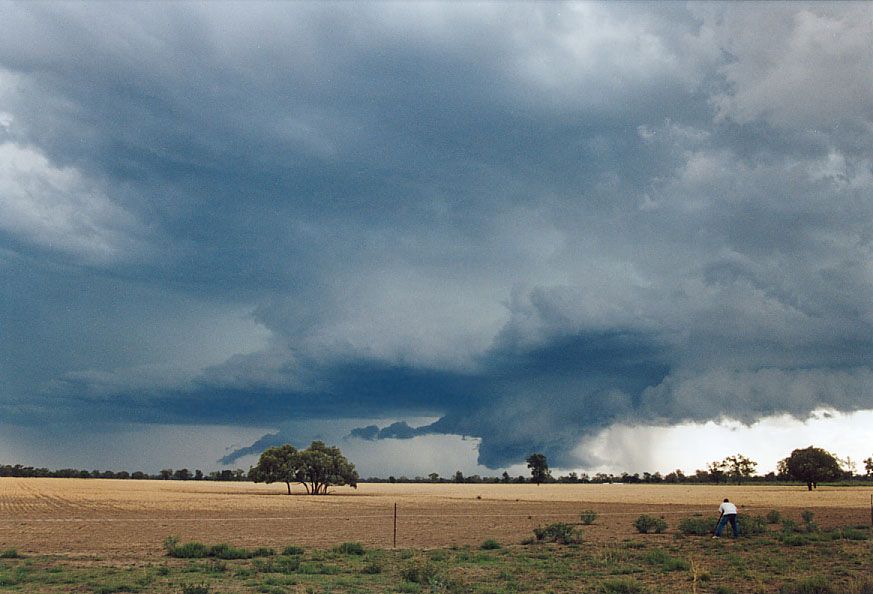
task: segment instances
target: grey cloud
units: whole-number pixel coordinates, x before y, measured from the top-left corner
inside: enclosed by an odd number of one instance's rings
[[[0,148],[37,164],[30,178],[0,166],[0,204],[18,214],[0,222],[4,338],[0,368],[12,387],[0,400],[23,417],[56,414],[147,419],[153,422],[277,423],[286,419],[398,419],[395,425],[356,432],[358,438],[420,438],[429,432],[479,436],[482,463],[504,465],[539,447],[568,464],[581,437],[617,422],[672,422],[731,416],[747,420],[776,411],[802,415],[821,405],[847,410],[872,406],[868,380],[873,313],[870,275],[873,163],[869,141],[869,19],[857,18],[862,5],[755,5],[527,4],[242,4],[196,5],[7,3],[0,6],[9,34],[0,39]],[[66,214],[54,221],[37,213],[58,204]],[[433,423],[402,424],[413,415],[439,417]]]

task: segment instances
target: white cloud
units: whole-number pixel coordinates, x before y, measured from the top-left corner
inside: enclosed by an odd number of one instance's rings
[[[110,199],[99,184],[89,179],[73,167],[57,167],[46,156],[36,149],[6,142],[0,145],[0,208],[4,215],[0,218],[0,230],[20,241],[46,249],[67,254],[88,263],[100,264],[130,258],[138,249],[143,228],[133,215]]]
[[[870,427],[873,422],[873,410],[863,410],[851,413],[842,413],[820,409],[804,420],[786,416],[767,416],[748,426],[728,419],[703,423],[686,423],[670,427],[616,425],[581,443],[577,449],[578,454],[603,460],[603,464],[582,470],[589,472],[659,472],[666,473],[678,468],[687,473],[703,468],[710,462],[740,452],[758,462],[757,473],[762,474],[775,470],[778,461],[788,456],[793,449],[814,445],[826,449],[841,458],[850,457],[857,463],[873,454],[873,446],[870,442]]]

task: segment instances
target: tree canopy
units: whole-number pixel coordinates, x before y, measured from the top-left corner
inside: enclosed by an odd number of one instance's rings
[[[548,463],[545,455],[540,453],[533,453],[527,459],[527,465],[531,472],[532,480],[538,485],[547,479],[550,475]]]
[[[313,441],[309,447],[299,451],[290,444],[269,448],[262,453],[256,466],[250,469],[249,476],[252,481],[265,483],[284,482],[290,495],[292,481],[301,483],[309,495],[327,494],[329,487],[347,485],[357,488],[358,475],[353,464],[348,461],[337,447],[327,446],[322,441]]]
[[[779,462],[778,467],[780,472],[795,480],[805,482],[810,491],[820,482],[840,478],[842,471],[835,456],[823,449],[810,446],[803,449],[794,449],[789,457]]]

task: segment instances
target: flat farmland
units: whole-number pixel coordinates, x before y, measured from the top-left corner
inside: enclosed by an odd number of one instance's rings
[[[394,504],[398,510],[397,548],[425,549],[478,544],[487,538],[511,545],[531,536],[533,528],[554,522],[578,522],[580,511],[592,509],[599,514],[595,525],[583,527],[585,542],[607,544],[636,536],[632,521],[642,513],[664,516],[670,526],[666,534],[650,536],[668,542],[679,519],[698,513],[716,515],[719,502],[726,496],[739,505],[741,513],[763,514],[774,509],[799,522],[801,510],[814,510],[816,523],[823,528],[869,524],[871,487],[822,487],[812,493],[795,486],[618,485],[363,484],[357,489],[339,488],[327,496],[285,495],[285,485],[189,481],[136,481],[128,480],[0,478],[0,549],[12,548],[32,555],[62,555],[67,558],[97,557],[122,563],[163,556],[162,542],[168,536],[207,542],[229,542],[239,546],[281,548],[290,544],[325,549],[342,542],[356,541],[373,548],[392,547]]]

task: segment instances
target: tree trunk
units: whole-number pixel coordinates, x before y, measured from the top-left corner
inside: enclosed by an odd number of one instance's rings
[[[812,481],[807,483],[808,489],[808,491],[812,491],[813,487]]]
[[[291,495],[291,491],[290,482],[286,481],[286,484],[288,492],[288,493],[286,494]]]

